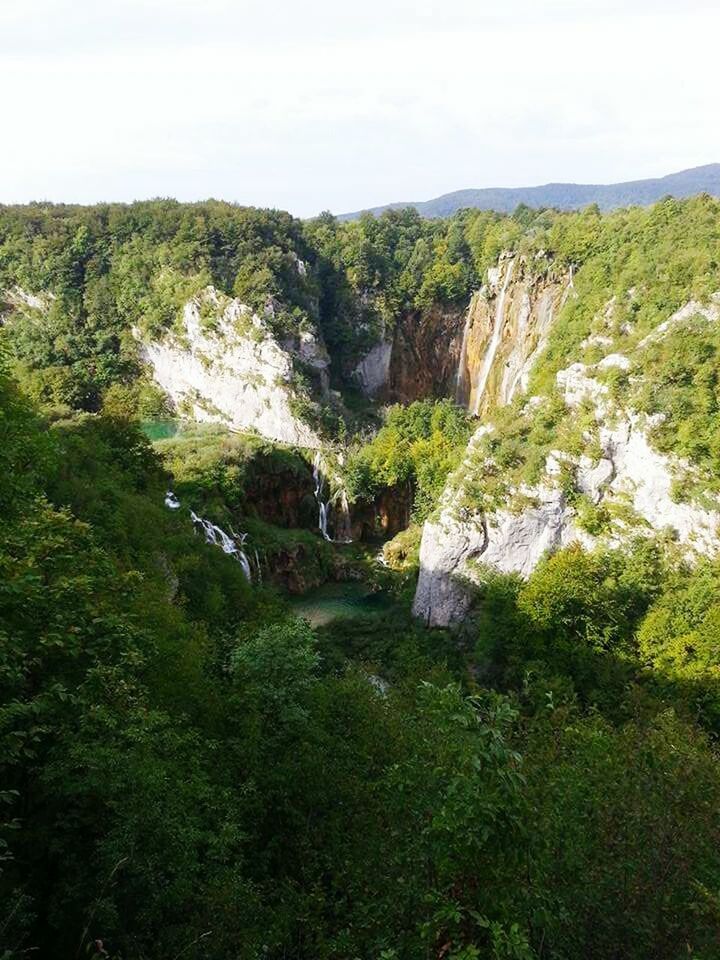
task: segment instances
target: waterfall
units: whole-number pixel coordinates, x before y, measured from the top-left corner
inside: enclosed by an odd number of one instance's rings
[[[191,509],[190,516],[194,527],[201,530],[207,543],[220,547],[224,553],[237,559],[248,582],[252,582],[250,563],[244,549],[244,544],[248,534],[233,535],[232,537],[212,522],[199,516]],[[181,507],[181,503],[172,491],[167,491],[164,502],[169,509],[176,510]]]
[[[502,287],[497,300],[491,340],[486,351],[480,373],[475,388],[475,400],[473,412],[476,417],[479,413],[480,405],[494,361],[502,335],[504,322],[504,310],[507,291],[512,276],[515,260],[511,259],[508,264]]]
[[[330,499],[324,499],[325,479],[321,468],[322,464],[320,453],[316,452],[313,464],[314,493],[318,506],[318,527],[327,542],[348,543],[352,542],[351,537],[350,514],[347,494],[344,488],[339,488]],[[335,538],[331,537],[328,531],[328,522],[331,509],[333,511],[335,523]]]
[[[319,515],[318,526],[323,536],[326,541],[331,541],[327,528],[329,503],[323,500],[324,484],[324,478],[320,468],[320,455],[318,451],[314,457],[313,466],[314,493],[318,506]]]
[[[191,519],[196,528],[200,528],[208,544],[218,546],[228,555],[237,559],[248,582],[252,582],[250,563],[244,550],[244,544],[248,534],[232,537],[215,524],[204,518],[199,517],[195,512],[190,510]]]

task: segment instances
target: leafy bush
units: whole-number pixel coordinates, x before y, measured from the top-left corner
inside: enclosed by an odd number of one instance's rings
[[[470,434],[470,421],[465,412],[449,401],[417,401],[406,407],[396,406],[389,408],[384,425],[372,441],[350,456],[347,467],[348,487],[351,499],[372,499],[383,488],[409,487],[412,493],[414,523],[422,522],[434,506],[449,474],[459,462]]]

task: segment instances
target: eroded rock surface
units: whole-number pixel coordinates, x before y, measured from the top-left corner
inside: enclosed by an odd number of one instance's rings
[[[686,558],[717,554],[720,549],[720,503],[678,501],[673,492],[676,479],[697,473],[691,464],[672,455],[661,453],[652,444],[653,431],[663,422],[663,415],[649,416],[615,403],[601,375],[611,367],[637,376],[637,360],[615,352],[593,365],[575,362],[556,374],[556,385],[568,409],[593,409],[598,456],[574,456],[560,449],[551,451],[546,458],[543,480],[533,488],[508,491],[508,505],[484,514],[470,510],[462,480],[449,483],[439,515],[425,524],[420,551],[420,572],[413,612],[431,626],[449,626],[463,619],[471,603],[472,586],[482,579],[482,565],[528,577],[543,556],[575,541],[590,549],[600,542],[615,548],[635,536],[665,532],[680,545]],[[640,351],[650,339],[697,315],[712,323],[720,319],[717,294],[707,308],[693,302],[678,310],[635,348]],[[579,525],[577,508],[568,500],[568,488],[595,507],[608,508],[603,531],[592,536]],[[510,494],[521,494],[525,504],[521,509],[510,510]],[[477,431],[468,448],[468,459],[482,434],[490,428],[487,424]],[[534,408],[544,402],[540,397],[527,400],[526,414],[532,417]],[[503,383],[501,371],[496,382]]]
[[[199,421],[220,422],[234,430],[253,430],[270,439],[302,447],[317,448],[322,444],[315,430],[297,415],[295,401],[299,398],[293,380],[295,358],[315,369],[321,379],[325,377],[329,361],[323,346],[309,333],[302,333],[295,342],[280,345],[272,335],[266,322],[238,300],[227,300],[210,287],[184,306],[181,329],[158,340],[141,343],[141,355],[150,366],[154,378],[179,411]]]

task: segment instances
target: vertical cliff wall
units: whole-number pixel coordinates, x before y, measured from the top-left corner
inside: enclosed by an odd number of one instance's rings
[[[536,358],[544,347],[554,318],[567,297],[570,287],[569,277],[554,270],[551,262],[544,257],[530,263],[524,258],[506,252],[500,258],[497,266],[488,271],[487,283],[473,297],[467,313],[458,363],[455,390],[455,399],[476,415],[487,413],[492,407],[504,405],[526,389],[530,370]]]
[[[571,281],[565,271],[557,271],[548,257],[541,255],[530,262],[526,258],[506,252],[488,272],[485,283],[471,298],[467,308],[433,306],[429,309],[409,311],[398,317],[393,331],[374,347],[355,368],[355,378],[369,396],[385,401],[406,403],[429,397],[452,397],[474,414],[482,415],[494,406],[508,403],[520,392],[526,390],[530,370],[535,359],[544,346],[553,320],[568,294]]]
[[[395,328],[385,389],[385,397],[394,402],[410,402],[424,398],[440,398],[454,395],[464,322],[464,313],[461,309],[434,307],[424,311],[413,311],[402,316]]]
[[[656,449],[653,439],[668,415],[662,411],[650,415],[632,406],[647,380],[644,352],[649,345],[685,323],[689,339],[694,333],[693,322],[705,327],[720,323],[720,294],[714,294],[707,305],[692,300],[643,339],[628,340],[627,353],[611,352],[593,364],[576,361],[556,373],[554,387],[548,395],[532,397],[516,413],[515,436],[530,435],[535,418],[547,411],[550,400],[561,399],[565,410],[554,421],[554,431],[529,452],[543,459],[539,477],[532,481],[515,474],[507,456],[498,464],[494,451],[502,448],[503,435],[489,424],[480,426],[471,440],[462,465],[449,482],[435,515],[424,526],[420,555],[420,571],[414,604],[414,613],[430,626],[448,626],[462,620],[470,607],[473,586],[483,582],[483,567],[528,577],[543,555],[575,542],[591,550],[598,544],[615,549],[637,538],[660,534],[674,546],[675,555],[689,560],[718,554],[720,547],[720,497],[709,488],[699,500],[681,500],[677,481],[712,480],[690,461]],[[607,308],[597,318],[598,329],[581,345],[610,346],[614,341],[603,333],[612,318]],[[549,286],[543,286],[535,303],[542,305],[536,315],[549,316]],[[498,402],[502,400],[502,383],[509,382],[502,368],[494,372],[499,389]],[[516,450],[516,458],[527,457],[528,451]],[[508,357],[519,350],[511,342]],[[612,388],[623,377],[623,390]]]

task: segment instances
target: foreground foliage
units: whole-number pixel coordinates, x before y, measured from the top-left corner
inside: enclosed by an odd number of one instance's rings
[[[570,552],[551,561],[525,588],[499,580],[485,609],[494,612],[495,648],[481,623],[482,647],[469,658],[477,680],[471,680],[455,641],[415,626],[401,606],[385,622],[336,623],[316,635],[307,624],[287,617],[279,600],[261,588],[249,589],[238,565],[193,536],[185,520],[161,507],[167,479],[151,448],[128,422],[90,416],[48,425],[35,416],[3,375],[1,395],[0,684],[0,950],[6,959],[26,955],[173,958],[347,957],[570,958],[714,956],[718,926],[720,771],[712,744],[691,719],[696,707],[712,727],[710,672],[716,670],[712,569],[670,577],[652,551],[602,561]],[[193,445],[186,482],[197,484],[203,462]],[[705,690],[704,699],[686,692],[688,674]],[[679,636],[693,633],[682,656]]]
[[[576,960],[711,960],[720,955],[719,565],[707,560],[690,569],[669,545],[643,539],[619,550],[589,554],[573,547],[543,561],[528,581],[486,573],[477,612],[456,637],[420,628],[408,614],[418,526],[396,539],[387,556],[402,571],[377,574],[397,602],[382,618],[334,622],[313,632],[272,589],[248,585],[239,565],[194,535],[186,512],[163,507],[170,469],[179,499],[230,525],[239,517],[273,557],[300,543],[308,570],[329,577],[337,556],[314,532],[278,530],[268,512],[285,510],[284,527],[317,523],[311,468],[299,454],[214,430],[189,431],[152,449],[130,420],[162,413],[160,400],[144,380],[129,329],[137,323],[154,337],[172,325],[184,300],[209,283],[263,311],[271,299],[278,334],[314,326],[330,346],[336,380],[406,310],[461,304],[504,248],[574,272],[576,290],[554,327],[530,389],[547,397],[528,419],[517,406],[504,410],[476,450],[495,466],[471,495],[492,505],[510,484],[534,481],[553,445],[584,451],[589,411],[569,415],[553,395],[555,374],[570,358],[599,359],[590,338],[602,320],[606,349],[644,350],[646,380],[608,380],[612,393],[631,391],[637,409],[668,414],[653,440],[697,463],[707,490],[717,469],[717,335],[697,317],[661,341],[640,345],[651,329],[691,296],[705,300],[719,284],[718,203],[704,197],[601,217],[596,209],[568,215],[520,210],[512,217],[466,211],[446,221],[425,221],[408,211],[342,224],[325,215],[306,225],[277,212],[166,202],[86,209],[45,206],[0,209],[0,288],[46,295],[41,324],[34,308],[9,304],[11,361],[0,369],[0,955],[9,960],[27,955],[210,960],[394,960]],[[388,489],[407,493],[416,525],[428,515],[464,449],[472,425],[453,404],[421,402],[388,411],[382,429],[345,464],[351,496],[369,502]],[[279,495],[291,482],[301,491],[296,499]]]

